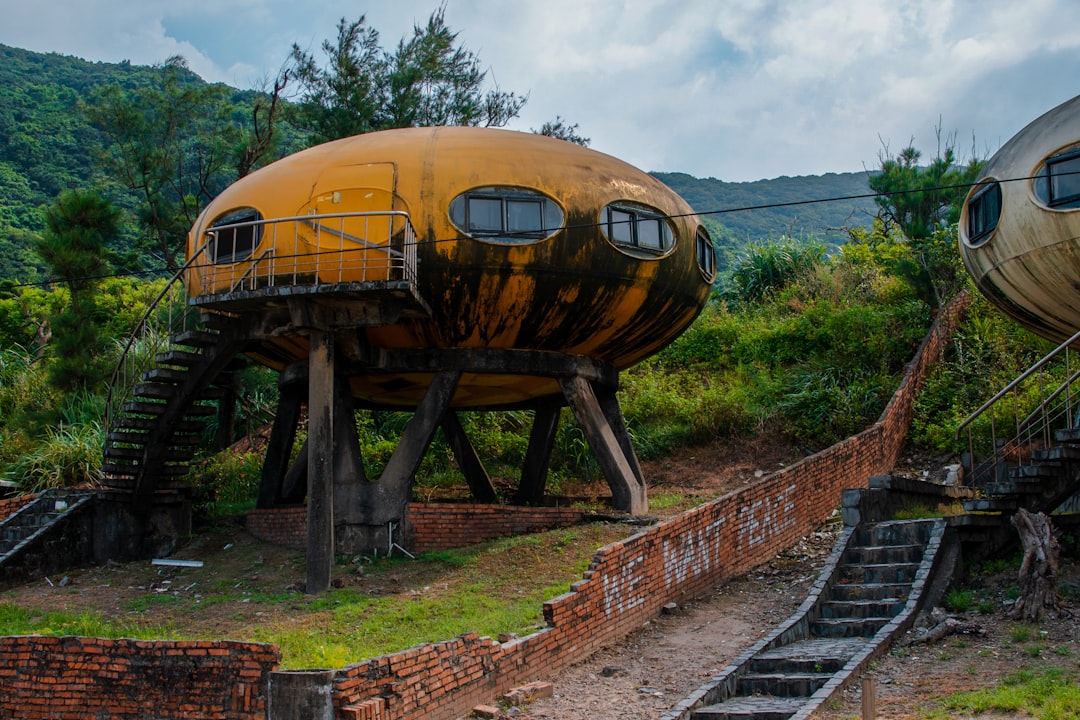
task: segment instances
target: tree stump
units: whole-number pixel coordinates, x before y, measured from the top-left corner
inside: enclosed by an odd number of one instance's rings
[[[1034,515],[1021,508],[1010,520],[1019,533],[1024,552],[1023,560],[1019,573],[1020,595],[1010,615],[1014,619],[1037,622],[1044,611],[1056,615],[1061,611],[1056,585],[1059,563],[1059,546],[1054,529],[1048,516],[1041,512]]]

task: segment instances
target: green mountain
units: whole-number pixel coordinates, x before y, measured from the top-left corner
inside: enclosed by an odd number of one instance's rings
[[[796,238],[810,236],[831,244],[841,244],[847,240],[845,228],[870,226],[877,209],[871,197],[846,198],[869,195],[868,172],[813,176],[786,177],[750,182],[726,182],[713,178],[700,179],[681,173],[651,173],[677,192],[698,212],[723,226],[722,236],[715,238],[720,246],[736,250],[749,242],[758,242],[785,235]]]
[[[90,124],[80,106],[104,86],[138,87],[155,82],[158,69],[125,63],[98,63],[52,53],[41,54],[0,44],[0,282],[33,282],[44,277],[44,266],[29,248],[29,237],[42,229],[42,211],[63,189],[98,187],[122,209],[134,208],[134,196],[116,180],[102,175],[94,161],[106,138]],[[810,235],[833,244],[846,241],[842,227],[869,225],[875,208],[871,198],[787,205],[869,193],[866,172],[730,183],[711,178],[701,179],[677,172],[653,174],[683,196],[697,211],[703,213],[718,245],[720,263],[746,243],[785,235],[800,237]],[[250,102],[256,93],[236,90],[232,95],[238,107]],[[192,74],[184,82],[203,83]]]

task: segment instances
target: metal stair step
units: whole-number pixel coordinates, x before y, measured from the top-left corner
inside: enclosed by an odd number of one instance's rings
[[[155,363],[158,365],[173,366],[186,368],[198,364],[204,356],[200,353],[174,349],[155,355]]]
[[[172,336],[171,340],[174,344],[188,347],[201,348],[214,346],[217,342],[217,333],[198,330],[189,330]]]

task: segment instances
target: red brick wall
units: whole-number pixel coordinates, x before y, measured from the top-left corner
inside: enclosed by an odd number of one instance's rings
[[[111,640],[98,638],[23,636],[0,638],[0,718],[73,720],[97,717],[141,719],[146,718],[196,720],[202,718],[260,720],[266,717],[266,695],[268,675],[281,661],[277,646],[241,642]]]
[[[306,506],[291,508],[258,509],[247,512],[245,523],[247,530],[258,539],[271,544],[296,549],[306,549]]]
[[[462,547],[497,538],[528,533],[580,523],[585,513],[574,508],[530,507],[458,503],[409,503],[409,516],[413,531],[412,551],[417,552]],[[256,537],[268,543],[299,549],[306,548],[306,507],[250,511],[246,520],[247,529]]]
[[[547,628],[504,644],[474,634],[377,658],[339,670],[334,683],[334,699],[342,717],[350,715],[349,706],[381,696],[386,705],[385,719],[453,718],[519,684],[540,679],[637,629],[672,600],[703,593],[725,579],[744,572],[770,558],[820,525],[839,506],[842,489],[865,485],[869,477],[891,470],[903,445],[916,389],[947,343],[968,301],[965,296],[942,312],[882,417],[868,430],[764,478],[759,483],[727,495],[628,538],[600,549],[582,579],[573,584],[568,592],[543,604]]]
[[[950,336],[965,302],[959,302],[942,313],[885,413],[870,429],[760,481],[598,551],[587,572],[566,593],[543,604],[547,628],[505,644],[473,634],[377,658],[337,670],[334,682],[334,701],[339,717],[387,720],[456,718],[513,686],[544,677],[635,630],[672,600],[697,594],[772,557],[820,524],[839,504],[842,489],[866,485],[867,477],[889,471],[903,444],[916,388]],[[159,718],[264,718],[267,675],[280,661],[277,647],[246,643],[214,642],[159,642],[84,638],[0,637],[0,717],[43,718],[141,718],[150,713]],[[284,539],[295,538],[303,508],[281,517],[254,512],[255,526]]]
[[[0,500],[0,521],[2,521],[19,510],[37,498],[37,494],[29,494]]]

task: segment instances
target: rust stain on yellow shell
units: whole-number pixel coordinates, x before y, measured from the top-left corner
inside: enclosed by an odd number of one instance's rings
[[[471,128],[417,128],[374,133],[329,143],[283,159],[232,185],[208,206],[188,236],[191,253],[210,226],[236,208],[254,208],[267,220],[316,210],[321,213],[355,210],[407,210],[419,238],[417,289],[431,309],[430,317],[402,319],[388,326],[363,328],[364,339],[373,346],[393,350],[476,348],[519,349],[583,355],[623,369],[656,352],[680,334],[698,314],[710,291],[710,281],[698,266],[695,239],[701,223],[684,200],[653,177],[613,157],[560,140],[504,130]],[[560,207],[565,227],[545,239],[521,244],[502,244],[468,235],[450,222],[450,202],[467,191],[490,187],[516,188],[541,193]],[[598,226],[604,206],[620,202],[641,205],[668,216],[675,246],[660,256],[635,255],[610,243]],[[533,378],[465,375],[453,403],[459,407],[506,404],[559,392],[554,382]],[[418,400],[431,375],[352,377],[353,394],[375,404],[410,405]],[[198,295],[204,279],[196,269],[188,278],[189,293]]]

